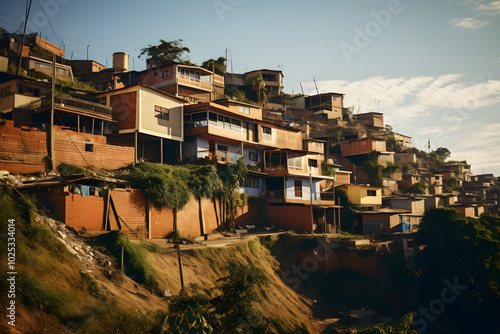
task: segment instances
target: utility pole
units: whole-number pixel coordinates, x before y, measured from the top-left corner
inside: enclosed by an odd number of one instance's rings
[[[26,3],[26,17],[25,19],[23,33],[23,37],[20,50],[19,58],[18,71],[17,75],[20,75],[21,65],[23,49],[25,40],[27,24],[28,22],[30,10],[31,8],[32,0],[30,0],[28,6],[28,0]]]
[[[54,112],[55,98],[55,93],[56,71],[56,56],[57,55],[53,54],[52,75],[51,101],[50,127],[49,133],[50,135],[50,139],[49,146],[50,144],[49,154],[52,164],[52,170],[55,170],[55,165],[56,163],[54,155],[54,116],[55,110]]]

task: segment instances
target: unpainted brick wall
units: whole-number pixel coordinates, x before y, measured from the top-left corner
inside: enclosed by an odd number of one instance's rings
[[[62,162],[85,167],[89,165],[96,168],[107,169],[115,169],[127,166],[134,161],[134,146],[113,145],[107,144],[107,139],[103,136],[76,132],[56,126],[54,132],[56,165]],[[8,120],[0,122],[0,161],[0,168],[13,173],[32,173],[45,170],[45,166],[42,162],[43,157],[48,155],[46,139],[46,132],[33,128],[22,128],[14,127],[13,121]],[[86,151],[86,144],[92,144],[92,152]]]
[[[309,206],[301,205],[284,205],[282,206],[268,206],[267,211],[267,221],[268,225],[275,225],[281,227],[285,227],[291,229],[301,230],[306,231],[312,231],[311,211]]]

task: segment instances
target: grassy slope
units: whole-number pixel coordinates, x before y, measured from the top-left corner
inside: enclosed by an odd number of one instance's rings
[[[298,326],[306,328],[309,333],[317,333],[317,327],[311,322],[312,314],[309,302],[300,296],[283,282],[277,272],[279,264],[267,248],[262,245],[257,238],[249,241],[245,241],[238,244],[221,248],[211,248],[183,251],[182,256],[185,285],[195,284],[201,289],[206,291],[214,286],[217,280],[227,275],[224,269],[229,262],[233,262],[245,265],[251,265],[261,268],[269,279],[269,285],[258,287],[259,302],[253,305],[266,316],[281,320],[286,328],[290,330]],[[150,253],[149,260],[155,272],[162,288],[170,290],[174,295],[181,291],[177,257],[176,251],[172,251],[169,255]]]
[[[31,201],[0,188],[0,225],[2,234],[7,230],[7,219],[16,218],[17,260],[17,316],[15,329],[7,325],[5,315],[1,314],[0,333],[54,333],[65,332],[64,328],[77,330],[81,333],[147,332],[161,315],[155,311],[164,311],[168,304],[160,298],[152,295],[142,286],[133,281],[118,270],[112,269],[114,275],[108,275],[110,268],[96,268],[90,276],[80,273],[81,263],[57,240],[53,231],[40,224],[46,218],[37,211]],[[258,287],[259,302],[254,306],[268,317],[279,319],[284,327],[292,331],[301,326],[311,333],[319,332],[311,322],[312,315],[309,303],[283,283],[276,272],[279,266],[268,250],[257,239],[224,248],[182,251],[186,285],[193,284],[206,291],[215,286],[218,279],[226,276],[225,267],[231,261],[260,267],[269,278],[269,285]],[[176,252],[147,252],[143,250],[161,290],[168,289],[175,294],[180,290],[180,284]],[[6,264],[3,259],[0,263],[0,303],[6,305],[7,287],[5,283]],[[1,239],[0,244],[0,254],[6,254],[6,239]]]

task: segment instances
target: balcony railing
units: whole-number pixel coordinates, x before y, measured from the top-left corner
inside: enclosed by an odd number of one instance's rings
[[[89,101],[74,98],[60,95],[55,95],[54,99],[55,99],[54,103],[56,108],[62,108],[74,111],[92,116],[97,116],[101,117],[112,118],[112,107],[107,106]],[[43,110],[51,107],[51,98],[45,97],[39,100],[31,102],[29,105],[29,109],[35,112]]]
[[[187,86],[195,87],[207,90],[211,90],[211,84],[200,80],[201,79],[194,78],[187,76],[182,75],[178,75],[177,80],[179,84],[189,85]]]
[[[239,154],[226,151],[217,150],[211,152],[208,150],[204,150],[202,151],[198,151],[197,155],[198,159],[211,159],[216,160],[219,162],[224,162],[232,164],[237,162],[236,161],[243,156]]]
[[[319,192],[314,192],[310,193],[307,189],[301,191],[297,191],[293,189],[286,190],[286,196],[287,200],[299,200],[310,201],[312,196],[312,201],[334,201],[335,194],[333,191]],[[265,199],[271,201],[280,201],[284,200],[285,191],[281,190],[270,190],[265,192]]]

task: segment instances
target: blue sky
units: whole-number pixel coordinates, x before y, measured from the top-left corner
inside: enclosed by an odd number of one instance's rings
[[[214,0],[156,1],[116,1],[34,0],[28,30],[38,31],[58,45],[65,44],[67,57],[84,60],[89,45],[89,58],[111,66],[112,52],[123,51],[131,55],[130,68],[145,69],[144,59],[137,58],[142,48],[150,44],[158,44],[160,38],[167,40],[183,39],[183,44],[191,49],[190,59],[195,63],[225,55],[226,49],[230,50],[234,72],[239,73],[257,68],[283,69],[285,92],[300,93],[300,82],[306,94],[315,92],[313,77],[317,80],[319,92],[332,91],[345,93],[345,106],[354,106],[354,112],[380,111],[384,113],[386,123],[403,134],[412,135],[417,148],[426,149],[429,138],[433,149],[442,146],[451,149],[453,159],[467,159],[475,173],[493,173],[500,176],[500,45],[498,37],[500,30],[500,1],[482,0],[435,1],[427,0],[306,1]],[[10,31],[18,29],[24,16],[24,1],[0,1],[0,25]],[[47,15],[53,28],[47,23]]]

